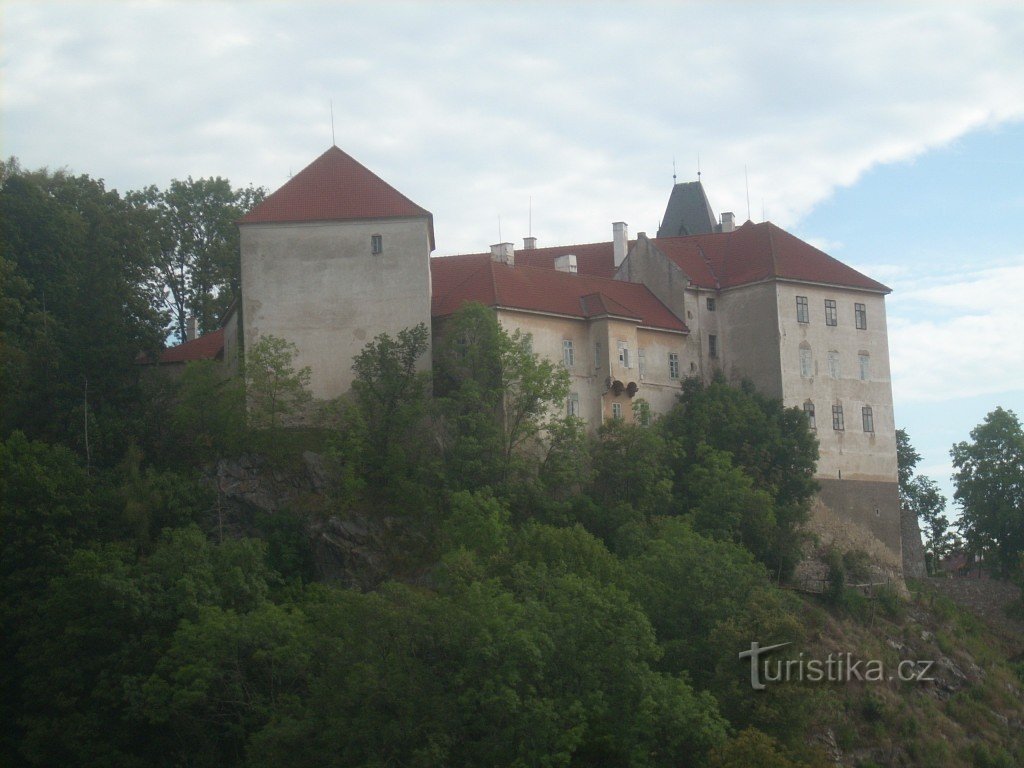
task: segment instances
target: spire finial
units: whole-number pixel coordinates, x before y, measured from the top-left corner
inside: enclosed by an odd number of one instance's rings
[[[333,106],[333,100],[330,100],[331,129],[332,135],[332,146],[336,146],[335,133],[334,119]]]
[[[699,183],[701,179],[700,154],[699,151],[697,154],[697,179]]]
[[[672,176],[673,180],[673,185],[677,184],[676,163],[674,155],[672,161],[673,172]]]

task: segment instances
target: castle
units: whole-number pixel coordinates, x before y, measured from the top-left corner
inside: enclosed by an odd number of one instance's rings
[[[241,246],[241,301],[213,340],[206,335],[167,352],[187,361],[191,345],[234,361],[241,338],[250,343],[267,333],[296,343],[296,366],[310,366],[313,397],[329,400],[350,388],[352,359],[372,337],[423,323],[435,329],[467,300],[493,307],[503,327],[531,333],[534,352],[564,364],[573,382],[566,409],[593,427],[610,418],[632,419],[632,402],[642,397],[656,414],[671,408],[684,377],[709,379],[719,371],[730,381],[749,379],[762,392],[804,411],[821,444],[817,478],[821,488],[811,522],[825,539],[870,551],[876,562],[896,575],[902,572],[896,446],[885,309],[886,287],[769,222],[736,224],[731,213],[715,218],[700,182],[674,185],[658,235],[630,238],[625,222],[615,222],[608,242],[538,248],[532,236],[519,249],[509,242],[492,245],[488,252],[434,258],[433,216],[334,145],[238,221]]]

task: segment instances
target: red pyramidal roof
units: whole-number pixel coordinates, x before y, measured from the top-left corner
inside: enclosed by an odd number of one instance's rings
[[[419,206],[336,146],[332,146],[319,157],[240,219],[238,224],[328,221],[340,221],[362,219],[425,217],[429,218],[431,249],[434,245],[433,222],[430,212]]]

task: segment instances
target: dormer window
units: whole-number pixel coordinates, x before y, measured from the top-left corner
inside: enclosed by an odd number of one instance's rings
[[[371,253],[374,255],[380,255],[383,251],[382,235],[379,234],[371,235]]]

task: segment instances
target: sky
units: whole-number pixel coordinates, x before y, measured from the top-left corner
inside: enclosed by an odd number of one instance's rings
[[[656,232],[675,175],[693,181],[699,169],[713,208],[757,221],[768,219],[894,288],[887,302],[896,420],[924,457],[919,468],[952,496],[948,450],[999,404],[1024,416],[1024,75],[1024,4],[1014,2],[675,2],[671,3],[447,2],[60,2],[6,0],[0,7],[0,150],[28,167],[64,168],[101,179],[121,192],[177,179],[217,176],[274,190],[334,143],[434,214],[438,254],[482,251],[492,243],[535,235],[539,246],[610,240],[612,221],[628,221],[631,232]]]

